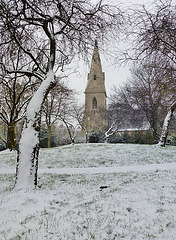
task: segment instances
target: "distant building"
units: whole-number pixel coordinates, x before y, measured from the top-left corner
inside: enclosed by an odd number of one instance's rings
[[[91,65],[90,72],[88,75],[88,80],[87,85],[85,91],[85,108],[84,125],[87,130],[88,134],[94,129],[95,130],[100,130],[105,128],[106,122],[105,118],[103,117],[106,109],[106,98],[107,98],[105,86],[105,75],[103,71],[102,73],[102,67],[100,58],[99,53],[98,44],[96,40],[95,43],[92,59]]]

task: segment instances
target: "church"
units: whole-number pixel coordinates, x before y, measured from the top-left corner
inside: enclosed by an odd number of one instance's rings
[[[90,71],[88,74],[88,79],[86,88],[84,94],[85,92],[85,110],[84,121],[84,125],[88,133],[88,134],[93,130],[102,130],[105,128],[106,124],[105,114],[106,106],[106,98],[107,98],[105,86],[105,75],[103,71],[102,72],[102,67],[100,58],[98,44],[96,40],[93,52]]]

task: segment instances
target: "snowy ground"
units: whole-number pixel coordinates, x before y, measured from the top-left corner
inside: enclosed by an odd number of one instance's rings
[[[53,149],[43,149],[40,153],[38,189],[29,192],[13,190],[15,167],[15,152],[4,151],[0,153],[0,240],[16,240],[20,239],[35,240],[49,239],[58,240],[86,240],[90,239],[103,240],[108,240],[133,239],[137,240],[146,239],[159,239],[167,240],[176,239],[176,147],[171,147],[161,148],[156,146],[123,144],[80,144],[82,145],[66,146]]]

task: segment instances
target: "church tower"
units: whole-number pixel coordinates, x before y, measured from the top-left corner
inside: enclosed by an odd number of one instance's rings
[[[95,44],[92,59],[91,65],[90,72],[88,75],[88,80],[87,85],[85,91],[85,113],[84,124],[86,128],[88,133],[90,133],[93,129],[96,130],[100,130],[104,128],[106,123],[106,121],[104,117],[104,111],[106,108],[106,97],[105,80],[105,76],[104,72],[102,72],[101,60],[100,59],[98,45],[97,41],[95,41]]]

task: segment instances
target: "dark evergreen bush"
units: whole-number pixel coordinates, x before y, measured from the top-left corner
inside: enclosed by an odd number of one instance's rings
[[[122,143],[130,143],[131,142],[131,138],[130,134],[126,131],[121,135],[122,139]]]
[[[6,147],[5,143],[1,140],[0,141],[0,151],[2,151],[6,149]]]
[[[150,129],[146,131],[143,131],[142,140],[144,144],[157,144],[158,142],[154,137],[151,129]]]
[[[135,131],[135,132],[131,134],[131,143],[142,144],[144,143],[143,132],[141,131]]]
[[[90,133],[89,138],[89,143],[103,143],[105,140],[105,136],[103,132],[99,131],[94,131],[94,130]]]
[[[171,145],[176,146],[176,136],[173,136],[171,139]]]
[[[135,131],[131,134],[130,138],[130,142],[132,143],[141,144],[155,144],[157,143],[156,140],[155,140],[151,130],[143,131],[137,130],[139,131]]]
[[[42,128],[40,132],[40,147],[43,148],[47,148],[48,144],[48,134],[47,129],[43,128]],[[58,145],[57,142],[57,137],[52,130],[51,135],[51,147],[56,147]]]
[[[110,137],[109,138],[109,142],[112,143],[127,143],[144,144],[155,144],[156,142],[154,138],[151,130],[146,130],[148,131],[134,131],[133,133],[129,134],[127,131],[120,135],[114,135]]]
[[[59,138],[58,141],[58,146],[66,145],[71,144],[71,139],[68,137],[61,137],[63,138]]]
[[[123,142],[122,135],[121,137],[118,133],[118,135],[113,135],[109,137],[109,143],[122,143]]]

